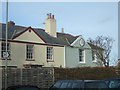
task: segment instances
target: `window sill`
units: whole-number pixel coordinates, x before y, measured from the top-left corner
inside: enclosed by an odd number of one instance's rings
[[[47,58],[47,62],[54,62],[54,60],[48,59]]]
[[[94,60],[91,62],[95,63],[98,61]]]
[[[84,64],[87,62],[80,61],[82,62],[78,62]]]
[[[35,59],[26,59],[26,61],[35,61]]]
[[[7,60],[3,58],[2,58],[0,58],[0,60]],[[11,58],[6,59],[8,60],[13,60]]]
[[[17,68],[19,66],[15,65],[11,65],[6,67],[10,68]],[[0,66],[0,68],[3,67],[1,68],[5,68],[4,64],[3,66]]]

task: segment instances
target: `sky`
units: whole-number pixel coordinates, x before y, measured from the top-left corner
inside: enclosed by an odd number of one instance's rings
[[[8,21],[14,21],[16,25],[19,25],[29,27],[29,26],[33,27],[42,28],[44,29],[44,24],[43,24],[47,16],[47,13],[51,13],[55,15],[55,17],[57,24],[57,32],[61,32],[61,28],[64,28],[64,32],[67,33],[71,34],[75,36],[80,35],[82,35],[85,40],[89,39],[87,38],[91,38],[93,39],[98,36],[102,35],[105,36],[109,36],[115,40],[113,44],[113,46],[111,54],[111,65],[114,64],[116,64],[116,61],[113,61],[118,59],[118,2],[95,2],[97,1],[87,2],[39,2],[37,1],[35,2],[32,0],[32,2],[28,2],[30,1],[28,0],[25,2],[9,2],[9,7],[8,5],[9,10],[8,15]],[[1,22],[5,22],[5,6],[6,6],[5,2],[2,2],[2,17]]]

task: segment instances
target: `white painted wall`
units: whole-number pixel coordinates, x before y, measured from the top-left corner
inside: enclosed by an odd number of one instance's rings
[[[45,45],[34,45],[34,60],[36,61],[27,61],[26,58],[26,45],[25,43],[11,42],[11,60],[8,60],[8,66],[14,66],[23,67],[23,64],[35,64],[44,65],[46,67],[52,67],[50,66],[54,67],[52,66],[56,67],[60,67],[60,65],[64,66],[64,47],[52,46],[53,48],[53,52],[54,56],[53,59],[54,57],[54,62],[47,62],[46,55],[46,50],[47,46]],[[5,65],[5,60],[1,60],[0,58],[0,62],[1,66],[4,65]]]
[[[38,36],[33,32],[34,31],[30,29],[31,31],[30,33],[29,30],[28,30],[19,36],[14,39],[15,40],[22,41],[31,42],[40,43],[44,43],[44,41]]]
[[[11,60],[8,60],[8,66],[17,66],[18,65],[20,67],[22,66],[22,63],[25,60],[25,56],[26,54],[25,54],[25,47],[24,47],[25,45],[20,43],[10,43],[11,44]],[[5,60],[0,60],[1,63],[2,63],[2,65],[5,65]],[[19,65],[18,64],[19,64]]]
[[[45,62],[45,66],[47,66],[47,67],[60,67],[60,66],[64,67],[64,65],[65,63],[64,63],[64,47],[57,47],[57,46],[53,47],[53,60],[54,60],[54,62]],[[46,59],[46,55],[45,55],[45,59]],[[46,51],[46,50],[45,50]],[[46,52],[45,53],[46,53]]]

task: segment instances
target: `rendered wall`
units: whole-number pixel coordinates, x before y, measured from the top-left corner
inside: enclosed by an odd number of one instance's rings
[[[66,50],[66,56],[65,54],[66,58],[66,62],[65,60],[66,66],[66,67],[70,68],[75,67],[91,67],[102,66],[97,62],[93,62],[92,59],[92,53],[91,49],[84,49],[84,57],[85,63],[79,62],[79,49],[81,48],[77,48],[73,47],[75,48],[71,47],[66,47],[65,52]]]
[[[30,42],[34,42],[39,43],[37,42],[41,43],[44,43],[44,41],[38,36],[33,32],[34,31],[30,29],[28,30],[13,40],[25,41]],[[29,30],[30,30],[30,31],[29,32]]]
[[[11,57],[9,61],[8,59],[8,66],[14,66],[23,67],[23,64],[33,64],[44,65],[44,67],[60,67],[60,64],[63,68],[64,66],[64,47],[55,46],[51,46],[49,47],[53,47],[53,60],[55,61],[51,62],[47,62],[47,58],[46,57],[47,55],[46,51],[47,51],[46,47],[47,49],[47,45],[34,45],[34,61],[26,60],[26,43],[11,42],[10,47],[11,45]],[[0,63],[4,65],[5,65],[5,60],[0,60]]]

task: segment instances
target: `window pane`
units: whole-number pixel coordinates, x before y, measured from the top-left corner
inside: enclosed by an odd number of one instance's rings
[[[53,52],[53,48],[51,47],[47,47],[47,58],[48,60],[52,60]]]
[[[80,62],[84,60],[84,51],[80,49],[79,50],[79,60]]]
[[[26,53],[27,57],[26,55],[27,59],[33,59],[33,45],[27,45]]]
[[[3,59],[3,53],[6,52],[6,43],[4,42],[2,42],[1,45],[1,56]],[[7,51],[9,55],[8,60],[10,57],[10,43],[7,43],[7,47]]]
[[[93,54],[95,54],[93,50],[92,53],[92,60],[95,60],[95,55]]]

